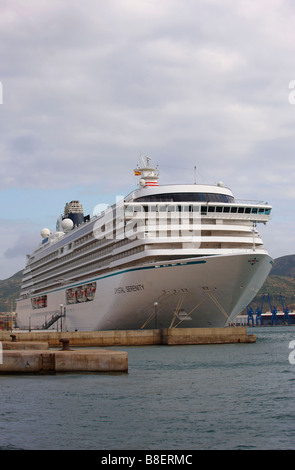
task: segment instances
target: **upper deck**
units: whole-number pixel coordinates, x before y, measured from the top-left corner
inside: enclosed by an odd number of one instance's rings
[[[185,185],[179,184],[173,185],[166,185],[151,187],[146,186],[136,190],[129,194],[125,199],[126,202],[136,201],[137,202],[213,202],[234,202],[234,197],[230,189],[219,185],[215,186],[211,185],[187,184]]]

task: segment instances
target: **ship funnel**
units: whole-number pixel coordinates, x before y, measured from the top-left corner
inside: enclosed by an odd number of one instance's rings
[[[84,217],[82,204],[78,201],[70,201],[72,202],[66,204],[64,211],[64,215],[63,219],[71,219],[73,223],[74,226],[78,226],[84,222]]]

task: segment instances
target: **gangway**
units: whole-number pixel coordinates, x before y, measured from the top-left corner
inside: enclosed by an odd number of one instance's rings
[[[55,323],[61,318],[66,317],[64,316],[66,315],[61,312],[57,312],[53,314],[49,320],[45,321],[46,322],[42,325],[41,329],[47,329]]]

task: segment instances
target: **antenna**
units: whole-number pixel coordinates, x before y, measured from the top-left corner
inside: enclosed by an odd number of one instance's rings
[[[196,165],[194,168],[194,184],[197,184],[196,177]]]
[[[143,166],[143,169],[146,165],[146,163],[143,155],[142,154],[140,156],[142,168]]]

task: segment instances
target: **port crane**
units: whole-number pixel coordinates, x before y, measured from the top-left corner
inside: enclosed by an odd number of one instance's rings
[[[283,299],[282,294],[280,294],[280,298],[284,314],[283,321],[284,323],[288,322],[286,323],[290,324],[290,320],[289,316],[290,310],[286,304],[285,303]]]
[[[273,301],[270,294],[263,294],[262,297],[261,302],[258,306],[255,312],[256,314],[256,325],[262,325],[263,323],[262,313],[265,300],[267,299],[270,307],[271,317],[271,325],[275,324],[276,326],[278,323],[278,310]],[[290,310],[283,297],[280,293],[279,299],[282,306],[282,310],[284,314],[283,321],[284,324],[290,324]],[[248,315],[247,322],[249,325],[251,322],[254,327],[254,312],[250,303],[247,307],[247,313]],[[276,293],[276,298],[278,301],[278,296]]]
[[[278,324],[278,320],[277,315],[278,311],[276,307],[277,306],[273,306],[271,300],[269,293],[268,295],[268,299],[270,307],[270,310],[272,314],[272,318],[271,322],[272,326],[275,321],[276,326]]]
[[[265,294],[263,294],[261,304],[257,307],[256,312],[256,325],[258,325],[260,321],[260,325],[262,325],[263,321],[262,320],[262,316],[263,306],[264,302]]]
[[[250,324],[250,320],[252,324],[253,327],[254,325],[254,316],[253,318],[254,313],[253,309],[251,305],[251,304],[247,306],[247,313],[248,315],[247,320],[247,324]]]

